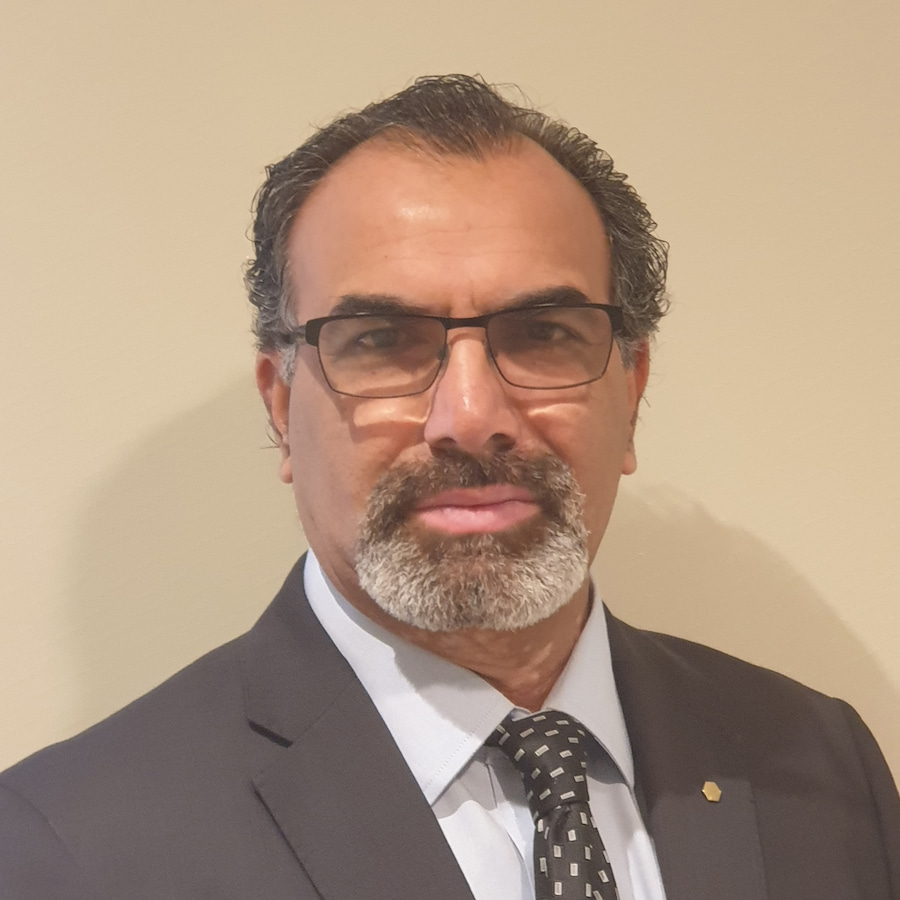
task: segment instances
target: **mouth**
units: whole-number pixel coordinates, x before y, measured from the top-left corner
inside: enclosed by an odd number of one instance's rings
[[[413,521],[429,529],[451,535],[498,532],[511,528],[524,522],[537,514],[541,508],[530,491],[524,488],[506,484],[493,484],[474,488],[456,488],[440,492],[417,503],[412,512]]]

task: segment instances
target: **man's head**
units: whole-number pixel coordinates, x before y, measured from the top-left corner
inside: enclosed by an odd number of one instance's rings
[[[257,199],[256,255],[246,278],[257,309],[258,381],[282,448],[282,478],[292,482],[306,536],[331,580],[351,601],[363,606],[372,598],[397,619],[428,629],[522,628],[551,615],[586,584],[587,566],[605,529],[620,474],[634,470],[632,434],[647,371],[647,341],[664,309],[665,246],[652,236],[653,224],[642,202],[589,138],[536,112],[511,105],[479,80],[455,76],[421,80],[402,94],[334,122],[273,168]],[[296,325],[338,314],[354,316],[315,335],[320,348],[297,344]],[[450,322],[397,319],[398,313],[467,320]],[[399,356],[397,343],[417,349]]]
[[[287,241],[294,218],[312,190],[338,161],[358,146],[377,137],[447,156],[458,155],[474,159],[511,149],[524,138],[538,144],[583,185],[601,214],[611,253],[610,301],[623,308],[625,324],[621,346],[627,357],[629,347],[653,334],[665,310],[666,245],[652,234],[656,227],[643,201],[615,168],[612,159],[583,133],[530,108],[515,105],[477,77],[452,75],[421,78],[403,92],[332,121],[279,162],[267,168],[267,179],[257,195],[253,235],[255,255],[247,271],[246,281],[251,302],[256,306],[255,331],[261,351],[280,349],[291,355],[294,347],[282,338],[296,323],[296,299],[290,280]]]

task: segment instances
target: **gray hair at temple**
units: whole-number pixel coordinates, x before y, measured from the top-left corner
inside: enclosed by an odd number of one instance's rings
[[[296,326],[295,305],[287,265],[287,244],[294,219],[308,196],[336,162],[361,144],[376,137],[440,154],[483,158],[487,153],[508,150],[524,137],[536,143],[573,175],[590,195],[603,220],[611,252],[611,302],[623,308],[624,331],[619,340],[624,362],[631,364],[631,349],[654,333],[668,306],[665,285],[668,244],[653,235],[656,225],[641,198],[614,167],[612,159],[585,134],[534,109],[513,104],[479,76],[449,75],[420,78],[406,89],[386,99],[340,117],[319,130],[288,156],[267,168],[267,178],[255,197],[253,230],[254,256],[247,265],[245,280],[251,303],[256,307],[254,330],[260,351],[281,351],[283,376],[292,378],[295,348],[287,333]]]

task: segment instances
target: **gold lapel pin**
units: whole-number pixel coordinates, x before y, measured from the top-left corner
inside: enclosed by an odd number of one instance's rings
[[[701,790],[708,802],[717,803],[720,801],[722,795],[722,791],[714,781],[706,781],[703,785]]]

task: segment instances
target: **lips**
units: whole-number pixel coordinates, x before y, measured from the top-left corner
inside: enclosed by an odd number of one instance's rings
[[[363,522],[361,541],[370,545],[392,540],[409,528],[416,532],[416,540],[439,554],[449,546],[441,537],[455,537],[495,532],[498,540],[516,540],[531,528],[542,524],[553,529],[568,523],[567,503],[581,504],[581,495],[567,466],[551,453],[526,458],[514,452],[500,452],[479,458],[451,448],[432,458],[399,464],[384,472],[373,489]]]
[[[428,528],[450,534],[488,533],[507,529],[519,524],[530,518],[539,511],[539,506],[531,492],[524,488],[506,484],[495,484],[473,488],[458,488],[442,491],[417,503],[413,511],[414,520]]]

